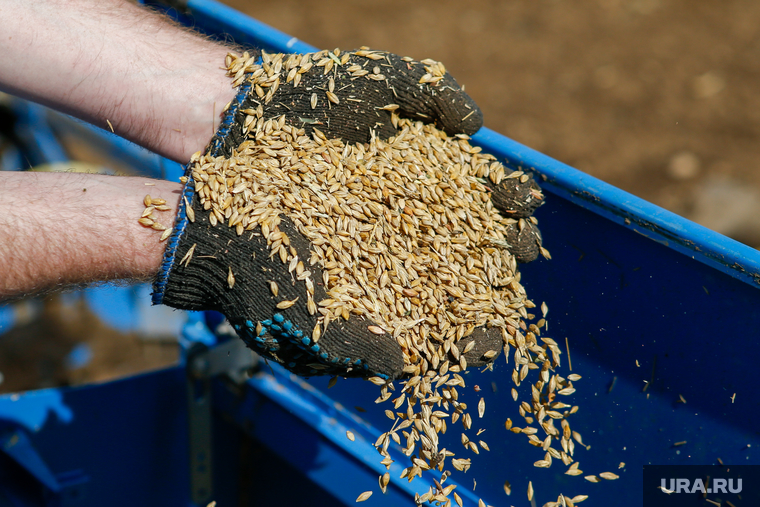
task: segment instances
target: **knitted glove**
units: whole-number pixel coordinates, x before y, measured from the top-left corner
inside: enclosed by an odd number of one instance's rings
[[[311,277],[301,277],[304,268],[297,260],[310,258],[310,243],[284,215],[277,226],[287,240],[279,250],[282,260],[296,259],[288,264],[272,257],[273,251],[263,233],[240,236],[235,227],[217,226],[214,214],[206,210],[195,192],[196,183],[188,166],[184,196],[159,274],[154,284],[154,303],[190,310],[215,310],[224,314],[248,346],[263,356],[279,362],[296,374],[396,378],[405,375],[402,349],[392,336],[360,317],[333,320],[329,325],[317,325],[319,314],[306,302],[326,300],[325,286],[310,281],[323,279],[322,267],[317,264],[309,267]],[[417,62],[391,54],[362,49],[353,53],[324,52],[304,55],[264,55],[261,66],[246,54],[240,59],[228,58],[228,69],[240,91],[226,111],[222,123],[205,154],[227,157],[246,139],[257,113],[260,121],[285,116],[286,124],[304,129],[310,135],[316,127],[329,138],[340,138],[347,143],[365,143],[375,134],[386,139],[396,134],[394,115],[432,122],[448,133],[472,134],[483,124],[480,110],[439,63],[430,61]],[[501,350],[502,339],[499,330],[479,328],[459,342],[460,349],[475,341],[465,356],[469,366],[479,366],[491,361],[494,355],[485,353]],[[508,197],[511,187],[502,182],[506,203],[517,198],[524,215],[524,196]],[[522,185],[515,194],[525,193]]]
[[[544,197],[539,187],[531,175],[524,174],[514,177],[504,178],[498,186],[486,180],[486,184],[492,191],[491,200],[495,207],[505,216],[516,220],[517,222],[509,227],[509,233],[506,239],[509,245],[508,249],[515,257],[518,263],[531,262],[537,258],[540,253],[548,257],[548,253],[542,249],[542,239],[536,219],[532,217],[533,212],[544,203]]]

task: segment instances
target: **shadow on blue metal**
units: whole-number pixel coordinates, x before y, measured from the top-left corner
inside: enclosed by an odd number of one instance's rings
[[[513,168],[533,171],[542,182],[548,201],[537,213],[551,258],[522,266],[522,282],[534,303],[548,303],[548,334],[563,346],[563,372],[583,375],[567,402],[581,407],[569,421],[588,447],[577,446],[575,455],[585,475],[614,471],[621,479],[594,484],[566,474],[558,461],[548,470],[532,466],[545,453],[503,428],[505,419],[522,420],[510,395],[512,364],[499,357],[492,372],[469,371],[462,400],[474,407],[482,396],[486,402],[486,416],[473,423],[492,450],[474,457],[471,470],[451,476],[465,504],[521,505],[530,480],[539,506],[559,495],[590,495],[584,506],[641,506],[642,466],[651,464],[759,464],[760,439],[752,417],[760,410],[760,398],[753,382],[756,358],[760,356],[760,253],[637,198],[484,128],[473,140]],[[386,496],[377,489],[377,476],[385,470],[371,444],[390,426],[382,405],[376,406],[377,386],[358,380],[341,380],[330,390],[325,379],[300,380],[274,364],[263,363],[248,381],[230,375],[198,375],[195,358],[231,344],[219,330],[219,315],[192,314],[182,337],[183,363],[173,368],[99,385],[0,397],[0,418],[4,436],[23,431],[28,461],[0,451],[0,505],[70,505],[74,506],[199,505],[212,498],[222,505],[352,505],[362,491],[375,491],[365,505],[408,505],[433,482],[428,474],[410,484],[398,478],[408,460],[392,445],[391,480]],[[175,1],[168,11],[182,22],[209,34],[278,51],[309,51],[312,47],[211,0]],[[459,433],[451,428],[441,444],[459,450]],[[501,486],[508,479],[514,494],[507,498]],[[356,435],[355,443],[345,439],[348,429]]]

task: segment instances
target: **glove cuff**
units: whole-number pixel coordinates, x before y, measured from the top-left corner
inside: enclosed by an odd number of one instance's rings
[[[169,274],[175,263],[176,253],[178,245],[185,233],[188,222],[185,202],[191,203],[195,195],[193,178],[189,176],[182,190],[182,197],[179,203],[177,216],[176,216],[172,234],[168,240],[161,265],[159,271],[153,284],[152,303],[155,305],[162,304],[165,290],[167,285]],[[185,170],[186,175],[190,173],[188,164]]]
[[[161,265],[153,286],[152,301],[154,305],[162,304],[170,273],[176,261],[176,253],[178,244],[185,234],[189,220],[187,216],[186,205],[192,206],[195,198],[195,185],[191,169],[192,161],[184,167],[186,181],[183,187],[182,196],[180,200],[172,234],[168,240]],[[225,152],[228,148],[231,134],[236,124],[236,116],[239,110],[244,109],[243,105],[250,95],[251,85],[246,81],[238,88],[238,92],[228,108],[224,113],[220,125],[205,151],[208,155],[217,156]]]

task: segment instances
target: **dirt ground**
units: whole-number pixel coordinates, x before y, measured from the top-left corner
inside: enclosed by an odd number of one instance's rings
[[[277,2],[226,0],[229,5],[320,48],[353,48],[364,45],[418,58],[440,59],[482,108],[488,127],[625,190],[750,245],[760,248],[760,2],[753,0],[534,0],[473,1],[449,0],[351,2],[346,0],[281,0]],[[55,297],[46,304],[45,316],[0,337],[0,392],[107,379],[176,361],[176,349],[140,340],[134,333],[122,334],[108,328],[84,308],[75,315],[62,311]],[[93,352],[92,362],[81,368],[66,367],[67,358],[83,338]]]

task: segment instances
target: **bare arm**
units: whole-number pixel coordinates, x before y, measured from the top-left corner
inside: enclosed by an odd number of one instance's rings
[[[5,172],[0,177],[0,285],[0,301],[59,288],[69,285],[119,279],[150,279],[158,272],[165,245],[159,242],[160,232],[142,226],[138,222],[144,208],[143,199],[146,194],[166,200],[172,211],[153,213],[167,228],[173,225],[181,190],[181,184],[138,177],[121,177],[85,174],[55,173]]]
[[[176,161],[186,163],[194,152],[204,149],[218,125],[220,112],[236,93],[222,67],[229,49],[178,27],[163,17],[126,0],[0,0],[0,90],[47,105],[107,129],[109,120],[117,134]],[[118,279],[150,279],[157,273],[166,243],[158,243],[160,233],[138,225],[144,194],[165,198],[173,210],[156,214],[164,225],[172,227],[181,185],[163,181],[152,181],[156,186],[145,186],[149,179],[76,174],[6,173],[0,173],[0,301],[71,285]]]
[[[218,126],[220,113],[235,93],[222,67],[228,48],[180,28],[154,12],[125,0],[0,0],[0,90],[43,104],[75,116],[105,129],[110,121],[117,134],[151,150],[181,163],[187,163],[193,153],[204,148]]]

